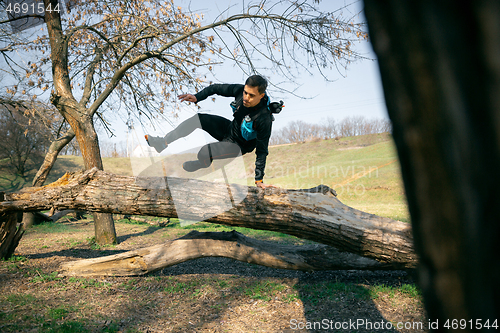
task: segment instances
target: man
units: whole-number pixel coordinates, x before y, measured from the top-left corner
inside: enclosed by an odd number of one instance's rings
[[[177,96],[182,101],[197,103],[215,94],[227,97],[234,97],[235,101],[231,103],[234,117],[232,121],[220,116],[200,113],[184,121],[175,129],[164,137],[145,136],[148,144],[160,152],[168,146],[168,144],[191,133],[197,128],[201,128],[215,138],[218,142],[205,145],[199,150],[196,161],[188,161],[183,164],[183,168],[190,173],[200,169],[209,167],[214,159],[234,158],[240,154],[245,154],[256,149],[255,174],[255,185],[261,188],[274,187],[263,183],[264,172],[268,150],[268,145],[271,134],[273,116],[268,109],[269,100],[265,92],[267,87],[267,82],[261,75],[252,75],[246,80],[245,85],[237,84],[212,84],[195,95],[189,94],[184,94]]]

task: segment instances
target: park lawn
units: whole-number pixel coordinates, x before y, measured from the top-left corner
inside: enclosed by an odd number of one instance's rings
[[[7,261],[0,261],[0,332],[36,331],[41,332],[142,332],[149,331],[172,332],[272,332],[295,331],[294,327],[327,319],[333,323],[342,323],[362,319],[366,322],[412,325],[412,329],[381,330],[385,332],[425,332],[418,325],[426,322],[420,291],[416,287],[411,273],[400,271],[333,271],[303,272],[273,269],[222,258],[203,258],[172,266],[144,276],[128,277],[63,277],[58,275],[59,264],[65,261],[103,256],[161,243],[184,235],[192,230],[207,231],[229,231],[233,228],[203,222],[182,228],[174,218],[164,228],[126,220],[115,220],[120,244],[108,246],[97,246],[93,241],[93,225],[90,214],[81,219],[64,218],[58,222],[38,225],[28,231],[17,249],[14,257]],[[238,228],[239,232],[258,239],[299,245],[305,242],[292,236],[270,232]],[[312,329],[308,332],[321,332],[326,330]],[[361,329],[343,331],[365,331]]]
[[[426,332],[426,319],[421,296],[411,272],[397,271],[336,271],[302,272],[273,269],[222,258],[204,258],[183,263],[140,277],[99,277],[95,278],[63,277],[58,275],[59,264],[65,261],[103,256],[157,244],[180,237],[192,230],[205,231],[229,231],[235,228],[202,222],[183,227],[174,218],[164,227],[121,219],[115,221],[120,244],[101,247],[93,242],[94,227],[90,214],[80,221],[67,217],[58,222],[38,225],[26,232],[12,259],[0,263],[0,332],[34,331],[47,332],[143,332],[147,331],[178,332],[198,331],[209,332],[273,332],[292,331],[301,325],[329,320],[330,324],[362,319],[367,323],[401,323],[408,328],[376,331],[391,332]],[[287,188],[308,188],[323,184],[334,188],[342,202],[359,210],[410,222],[395,148],[389,134],[317,141],[270,147],[265,182]],[[237,228],[239,232],[257,239],[295,245],[309,244],[313,242],[275,232]],[[68,171],[77,171],[83,168],[81,157],[61,156],[57,162],[50,182]],[[130,160],[126,158],[104,158],[105,171],[132,176]],[[249,154],[243,157],[246,168],[228,165],[226,170],[229,177],[239,171],[249,178],[248,184],[252,184],[255,155]],[[325,331],[356,332],[364,329],[332,330]],[[308,332],[325,332],[317,327]],[[148,217],[153,221],[161,218]]]

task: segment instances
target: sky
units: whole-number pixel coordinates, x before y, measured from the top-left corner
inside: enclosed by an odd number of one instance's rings
[[[281,98],[285,103],[285,107],[281,113],[275,116],[272,130],[278,130],[293,121],[302,121],[313,124],[319,124],[327,118],[338,120],[351,116],[361,116],[371,119],[388,119],[376,57],[369,42],[360,42],[355,49],[371,60],[362,60],[352,63],[344,73],[332,72],[329,78],[332,82],[326,81],[319,73],[312,76],[306,73],[297,77],[295,83],[298,88],[295,92],[296,95],[273,91],[269,93],[272,100],[278,102]],[[134,131],[128,132],[123,120],[117,119],[111,124],[116,137],[109,138],[103,131],[100,136],[100,142],[123,143],[128,140],[130,146],[141,142],[144,134],[163,136],[174,128],[166,122],[159,127],[141,127],[136,125]],[[241,8],[242,1],[228,0],[213,2],[208,2],[204,0],[178,0],[177,3],[184,8],[188,7],[194,11],[203,13],[205,22],[211,22],[223,9],[230,8],[229,13],[234,12]],[[229,105],[233,98],[217,97],[215,103],[208,99],[199,103],[200,109],[186,103],[179,115],[179,119],[174,122],[174,126],[198,112],[216,114],[231,119],[233,114]],[[208,78],[218,83],[244,83],[246,76],[234,66],[228,63],[215,67],[216,78]],[[215,140],[200,130],[196,130],[188,137],[180,140],[168,148],[169,153],[174,153],[210,142]],[[320,8],[329,11],[333,11],[347,4],[354,3],[349,9],[354,13],[362,12],[362,1],[332,0],[323,0],[320,4]],[[278,82],[282,79],[271,75],[268,79],[273,83]],[[183,93],[195,93],[187,90]],[[360,20],[365,20],[361,13]]]
[[[366,41],[356,44],[356,50],[371,60],[361,60],[349,65],[346,71],[341,74],[335,71],[329,73],[329,79],[334,82],[328,82],[318,73],[311,75],[305,73],[296,77],[295,92],[298,96],[288,93],[268,90],[272,101],[284,100],[286,106],[281,113],[275,116],[273,127],[275,131],[287,126],[292,121],[302,121],[313,124],[319,124],[327,118],[333,118],[338,121],[349,116],[363,116],[367,118],[388,118],[384,100],[377,62],[370,43]],[[133,132],[129,132],[125,124],[126,119],[108,117],[111,122],[110,127],[113,131],[115,136],[111,137],[103,130],[99,130],[99,139],[101,143],[115,143],[123,145],[128,141],[145,144],[144,134],[163,136],[174,128],[165,121],[158,127],[149,127],[143,128],[137,123]],[[242,5],[247,4],[251,1],[233,0],[220,0],[216,1],[196,0],[175,0],[176,4],[184,8],[204,14],[204,23],[210,23],[223,11],[227,10],[227,15],[241,12]],[[179,115],[179,119],[174,122],[174,126],[198,112],[221,115],[231,120],[233,114],[229,105],[233,98],[218,97],[215,103],[208,99],[199,103],[200,109],[186,103]],[[229,62],[215,67],[216,77],[208,77],[208,79],[218,83],[244,83],[247,76]],[[320,9],[324,11],[334,11],[348,4],[353,4],[345,11],[346,17],[362,11],[362,1],[352,0],[322,0],[319,5]],[[169,148],[173,152],[202,145],[214,139],[198,130],[191,135]],[[273,84],[277,84],[282,78],[274,76],[269,73],[261,72]],[[365,20],[361,13],[358,20]],[[185,90],[184,93],[194,93],[194,91]]]

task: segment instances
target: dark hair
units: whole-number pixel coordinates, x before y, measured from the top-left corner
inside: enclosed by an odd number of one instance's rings
[[[258,92],[261,94],[265,92],[267,87],[267,80],[261,76],[259,75],[252,75],[246,80],[245,85],[251,86],[252,87],[256,87],[258,88]]]

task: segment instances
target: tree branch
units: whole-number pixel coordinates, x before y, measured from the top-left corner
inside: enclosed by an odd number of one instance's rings
[[[90,63],[88,73],[87,71],[86,79],[83,92],[83,95],[80,101],[81,107],[85,107],[91,97],[92,89],[93,76],[94,76],[97,65],[100,63],[103,58],[103,54],[109,46],[108,45],[110,44],[107,44],[104,49],[105,50],[100,50],[97,46],[95,49],[97,54],[93,61]]]
[[[158,245],[109,256],[62,263],[60,273],[65,276],[100,276],[104,275],[119,276],[142,275],[187,261],[204,257],[225,257],[245,262],[274,268],[307,271],[350,269],[362,270],[393,269],[399,269],[391,264],[382,263],[350,253],[342,252],[332,247],[320,244],[299,246],[278,244],[274,242],[255,240],[235,231],[229,232],[203,232],[191,231],[190,233],[180,238]]]
[[[172,40],[156,50],[143,53],[122,66],[116,71],[108,85],[100,95],[89,108],[89,115],[93,115],[100,106],[110,95],[128,70],[148,59],[153,58],[161,58],[162,53],[174,45],[194,35],[207,30],[215,28],[219,26],[226,25],[230,22],[245,19],[254,19],[258,18],[266,20],[273,20],[283,22],[294,23],[296,24],[305,22],[285,18],[278,15],[263,15],[237,14],[239,15],[234,15],[226,19],[215,22],[192,30]]]

